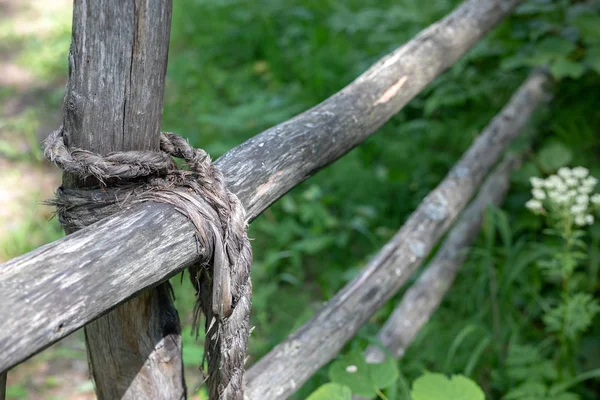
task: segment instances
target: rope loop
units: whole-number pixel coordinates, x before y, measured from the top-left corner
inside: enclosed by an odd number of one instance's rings
[[[205,357],[208,361],[208,383],[210,399],[242,400],[244,364],[250,327],[249,323],[251,299],[250,269],[252,260],[251,246],[247,234],[247,222],[245,210],[238,198],[228,190],[223,175],[212,163],[210,157],[204,150],[194,148],[181,136],[171,133],[160,133],[160,151],[123,151],[103,155],[65,145],[65,130],[61,127],[49,135],[44,144],[44,155],[67,173],[73,174],[84,180],[91,178],[99,183],[94,189],[75,189],[59,187],[55,198],[46,202],[55,206],[59,221],[68,232],[90,225],[127,207],[144,201],[154,201],[171,204],[194,224],[198,241],[198,259],[190,269],[191,279],[197,291],[197,300],[194,313],[194,330],[198,336],[198,322],[200,313],[205,314]],[[183,160],[188,169],[179,169],[172,157]]]

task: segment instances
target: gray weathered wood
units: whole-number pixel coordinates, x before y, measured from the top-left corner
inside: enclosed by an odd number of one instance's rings
[[[452,285],[455,277],[465,258],[469,247],[474,241],[479,233],[484,212],[489,205],[497,205],[501,204],[509,187],[510,173],[521,165],[522,156],[511,154],[487,177],[477,196],[460,216],[457,224],[453,227],[427,268],[405,293],[400,303],[394,310],[377,335],[378,340],[394,358],[400,359],[416,335],[433,314]],[[364,353],[368,363],[380,363],[385,361],[387,355],[381,348],[375,345],[370,345]],[[359,400],[365,398],[358,396],[353,396],[353,400]]]
[[[65,96],[64,125],[69,145],[105,154],[109,152],[121,150],[158,150],[163,104],[163,99],[171,18],[171,1],[149,0],[128,0],[117,2],[109,0],[74,0],[72,40],[69,56],[69,69],[68,84]]]
[[[104,154],[121,150],[159,150],[159,143],[170,32],[172,4],[170,0],[131,0],[115,2],[110,0],[78,0],[74,2],[72,43],[69,55],[69,78],[65,96],[64,125],[67,142],[72,146]],[[186,393],[183,375],[182,350],[179,318],[172,302],[167,284],[162,284],[157,288],[148,290],[86,326],[85,333],[89,363],[98,399],[171,399],[184,398]],[[64,186],[89,186],[90,182],[80,182],[76,177],[65,175]]]
[[[146,204],[134,208],[8,262],[0,266],[0,292],[4,305],[0,310],[0,318],[5,324],[0,334],[0,372],[36,353],[145,289],[164,281],[191,264],[196,256],[194,228],[182,215],[165,205]],[[520,0],[472,0],[465,3],[448,16],[422,32],[403,46],[378,62],[349,86],[317,106],[282,124],[268,130],[232,150],[217,161],[217,165],[224,173],[233,192],[239,196],[251,220],[294,186],[343,155],[364,140],[474,44],[515,6]]]
[[[465,153],[440,184],[424,199],[402,227],[363,270],[360,274],[340,291],[309,321],[255,364],[246,374],[247,384],[246,394],[248,399],[259,399],[263,400],[287,398],[321,367],[330,361],[376,310],[392,297],[426,258],[434,246],[470,199],[485,176],[508,145],[524,127],[533,111],[545,97],[544,85],[548,77],[538,72],[526,80],[504,108],[491,122]]]

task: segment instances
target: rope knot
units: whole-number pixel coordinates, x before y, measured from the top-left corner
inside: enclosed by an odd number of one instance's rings
[[[247,234],[247,222],[244,208],[238,198],[227,189],[224,177],[212,163],[209,155],[203,150],[194,148],[181,136],[170,133],[160,133],[160,151],[123,151],[103,155],[66,145],[63,127],[50,134],[44,143],[44,155],[65,171],[83,179],[94,178],[98,183],[96,188],[86,190],[59,187],[54,198],[47,203],[55,206],[60,222],[68,233],[90,225],[127,207],[144,201],[154,201],[171,204],[195,225],[200,250],[197,261],[190,269],[191,279],[197,291],[197,300],[194,313],[194,329],[197,335],[199,314],[205,314],[205,356],[208,361],[208,384],[211,399],[243,400],[243,370],[250,328],[249,323],[251,296],[250,268],[252,257],[251,248]],[[172,157],[183,159],[188,169],[179,169]]]

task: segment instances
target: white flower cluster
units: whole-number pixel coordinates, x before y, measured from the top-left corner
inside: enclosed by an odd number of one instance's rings
[[[572,169],[568,168],[560,168],[556,175],[552,175],[545,179],[534,177],[530,178],[533,198],[524,205],[529,209],[535,213],[542,213],[547,212],[543,205],[548,205],[551,210],[565,211],[571,214],[576,225],[580,226],[591,225],[594,221],[594,216],[590,214],[591,206],[597,207],[600,206],[600,194],[592,194],[599,180],[594,177],[589,175],[589,170],[583,167],[576,167]]]

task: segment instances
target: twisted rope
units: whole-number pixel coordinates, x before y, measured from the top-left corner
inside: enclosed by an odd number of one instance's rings
[[[68,173],[75,174],[82,179],[95,178],[99,183],[98,188],[89,190],[58,188],[55,198],[47,203],[54,205],[61,224],[68,230],[77,230],[94,223],[133,204],[146,201],[156,201],[171,204],[194,224],[199,244],[198,260],[189,270],[197,293],[194,319],[195,331],[198,335],[198,320],[200,312],[206,315],[205,336],[205,356],[208,361],[208,386],[211,399],[243,400],[243,369],[250,327],[249,322],[251,298],[250,270],[252,255],[247,233],[247,222],[244,209],[238,198],[227,189],[224,178],[205,151],[191,147],[185,139],[172,133],[161,133],[160,152],[144,151],[115,152],[104,156],[85,150],[67,146],[62,127],[50,134],[44,143],[44,155]],[[171,157],[182,158],[189,169],[183,170],[178,168]]]

